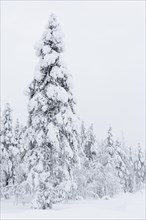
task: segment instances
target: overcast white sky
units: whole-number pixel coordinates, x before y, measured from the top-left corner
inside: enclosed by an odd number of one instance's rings
[[[145,1],[59,1],[1,1],[1,23],[2,27],[1,42],[1,75],[2,107],[5,102],[9,102],[14,110],[13,116],[20,119],[24,124],[26,122],[28,97],[24,96],[24,90],[33,78],[34,68],[38,61],[38,59],[35,55],[33,47],[35,43],[39,40],[43,32],[49,16],[51,12],[56,14],[60,23],[65,36],[66,50],[65,57],[68,68],[74,79],[74,93],[76,98],[79,111],[79,116],[88,123],[93,123],[98,140],[104,138],[109,125],[112,125],[115,136],[120,138],[123,133],[126,140],[129,145],[136,145],[139,141],[144,147],[145,139],[145,109],[144,105],[145,99],[145,68],[144,63],[145,55],[144,46],[145,48],[144,9]]]

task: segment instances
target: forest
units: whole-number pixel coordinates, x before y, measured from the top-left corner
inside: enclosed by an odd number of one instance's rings
[[[12,107],[7,102],[4,109],[1,113],[1,128],[0,132],[1,142],[1,156],[0,161],[1,177],[0,181],[1,189],[1,197],[7,199],[15,196],[18,203],[28,204],[35,209],[51,209],[54,204],[70,200],[110,198],[120,193],[134,193],[143,188],[146,181],[146,168],[145,153],[140,143],[136,146],[132,147],[126,145],[124,141],[118,139],[114,136],[111,125],[108,130],[104,140],[100,142],[98,140],[98,135],[95,134],[93,124],[88,127],[81,118],[76,114],[76,103],[74,99],[72,88],[72,77],[68,72],[63,59],[64,46],[63,35],[59,24],[54,14],[51,14],[45,31],[42,36],[40,41],[35,45],[35,51],[39,60],[35,70],[34,77],[27,90],[28,102],[28,117],[27,122],[24,126],[19,120],[15,121],[12,117]]]

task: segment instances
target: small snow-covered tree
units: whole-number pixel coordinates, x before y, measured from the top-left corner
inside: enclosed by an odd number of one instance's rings
[[[86,137],[85,141],[86,140],[84,144],[84,152],[89,161],[94,159],[94,158],[96,154],[96,140],[93,129],[93,124],[91,124],[86,133]]]
[[[13,143],[14,143],[12,154],[13,155],[12,160],[14,172],[13,173],[13,181],[15,185],[19,184],[22,180],[23,179],[22,176],[22,167],[21,169],[23,154],[24,154],[23,143],[24,127],[22,125],[21,126],[19,121],[17,118],[16,123],[14,129],[14,139]]]
[[[1,156],[0,160],[1,172],[1,186],[4,187],[10,185],[12,182],[13,171],[12,170],[12,156],[11,151],[13,143],[13,135],[12,124],[11,111],[12,111],[9,104],[7,103],[5,106],[5,108],[2,116],[1,127]]]
[[[120,181],[118,177],[116,168],[117,158],[117,150],[113,139],[112,128],[110,127],[107,134],[107,137],[103,143],[101,145],[99,153],[98,151],[98,156],[97,156],[100,163],[102,164],[103,168],[104,177],[105,177],[103,181],[104,191],[104,195],[107,195],[112,196],[121,190]]]
[[[124,191],[125,192],[129,191],[130,192],[134,191],[133,190],[133,175],[132,166],[132,162],[129,157],[125,151],[125,147],[123,150],[122,144],[117,140],[115,143],[115,161],[117,173],[120,180],[120,184],[121,184]]]
[[[146,165],[143,152],[142,151],[140,144],[138,144],[138,148],[135,159],[134,164],[135,180],[136,186],[136,190],[140,188],[143,183],[145,182],[146,178]]]
[[[17,148],[20,144],[21,136],[21,130],[19,121],[17,118],[16,123],[14,129],[14,143],[16,147],[17,145]]]
[[[114,155],[115,151],[114,143],[113,138],[112,132],[112,128],[110,127],[107,133],[107,137],[103,143],[102,142],[101,153],[101,161],[104,166],[108,165],[109,164],[113,161],[112,159]]]
[[[128,155],[129,161],[128,165],[129,175],[129,192],[133,193],[135,189],[134,190],[135,186],[135,183],[134,178],[135,180],[134,165],[134,154],[132,146],[130,146],[129,149]]]
[[[96,149],[97,145],[96,140],[93,129],[93,125],[92,125],[87,129],[84,124],[84,122],[82,122],[80,128],[80,136],[79,138],[80,142],[80,146],[82,150],[80,155],[81,161],[81,169],[79,169],[79,168],[74,171],[75,172],[75,176],[77,188],[76,193],[77,194],[76,198],[87,198],[98,197],[98,196],[94,189],[94,186],[95,180],[92,187],[92,180],[94,179],[95,175],[93,167],[95,168],[96,167],[95,162],[96,164]]]
[[[78,119],[76,116],[74,107],[75,103],[73,97],[71,86],[71,77],[68,73],[63,61],[62,52],[64,51],[63,36],[60,27],[54,15],[51,15],[45,31],[40,41],[35,47],[36,53],[39,57],[39,63],[35,70],[35,75],[33,80],[29,87],[29,104],[28,108],[29,112],[29,117],[28,124],[25,136],[25,149],[26,153],[24,159],[24,163],[26,163],[26,173],[28,174],[26,182],[27,190],[33,195],[32,206],[36,208],[46,209],[47,207],[51,208],[52,204],[64,199],[72,197],[73,190],[75,186],[72,171],[73,168],[79,164],[78,131]]]

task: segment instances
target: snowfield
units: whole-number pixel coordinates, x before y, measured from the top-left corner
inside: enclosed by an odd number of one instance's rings
[[[106,200],[106,199],[93,200],[89,200],[71,201],[65,204],[59,204],[54,206],[52,210],[40,210],[30,209],[26,206],[20,205],[16,205],[16,202],[12,199],[5,200],[1,200],[1,219],[20,219],[18,220],[25,219],[63,219],[101,219],[99,220],[106,219],[110,220],[114,219],[118,220],[119,219],[123,220],[123,219],[127,220],[131,219],[132,220],[142,220],[146,219],[145,206],[145,190],[142,190],[134,194],[127,193],[118,195],[111,199]]]

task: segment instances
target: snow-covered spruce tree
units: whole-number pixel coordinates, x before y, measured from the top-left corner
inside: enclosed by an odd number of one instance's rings
[[[92,181],[94,181],[95,173],[97,174],[98,172],[96,169],[97,167],[95,163],[96,163],[96,149],[97,145],[96,140],[93,129],[93,125],[92,125],[87,129],[85,126],[84,122],[82,122],[80,128],[80,135],[79,139],[80,141],[80,146],[82,150],[82,153],[80,154],[81,162],[81,169],[79,169],[79,168],[75,170],[75,176],[77,187],[77,191],[76,189],[77,195],[76,199],[77,198],[81,198],[81,197],[86,199],[89,198],[98,197],[96,190],[94,190],[94,182],[92,186]]]
[[[21,130],[19,121],[17,118],[16,123],[14,129],[14,143],[17,148],[20,144],[21,136]]]
[[[5,106],[5,108],[2,116],[1,125],[1,155],[0,161],[1,179],[1,186],[4,187],[11,185],[12,183],[13,170],[12,167],[12,157],[11,150],[13,146],[13,135],[12,124],[11,111],[12,111],[9,104],[7,103]]]
[[[52,14],[49,19],[48,25],[46,26],[46,30],[39,43],[35,47],[37,55],[39,56],[39,62],[35,70],[35,76],[29,87],[29,107],[28,105],[29,115],[28,126],[26,131],[25,140],[26,140],[25,145],[26,153],[23,161],[26,163],[26,172],[28,175],[25,184],[27,191],[29,191],[33,197],[32,202],[32,207],[42,209],[51,208],[53,203],[56,203],[64,199],[72,198],[72,193],[75,186],[72,173],[73,167],[79,163],[78,152],[78,134],[77,130],[78,126],[78,119],[75,113],[74,106],[75,104],[71,88],[71,76],[68,74],[61,55],[64,50],[63,37],[58,23],[55,16]]]
[[[112,128],[110,127],[107,134],[107,138],[105,140],[101,145],[100,150],[98,153],[97,157],[99,161],[102,165],[103,166],[103,170],[102,171],[104,175],[103,182],[104,191],[102,194],[110,196],[112,196],[121,190],[120,180],[119,179],[117,174],[116,165],[116,151],[115,144],[113,138],[112,132]]]
[[[135,186],[135,183],[134,178],[135,180],[134,165],[134,153],[131,145],[129,148],[128,155],[128,160],[129,158],[128,162],[129,161],[128,165],[129,177],[129,192],[133,193],[135,189],[134,190]]]
[[[120,180],[120,183],[124,192],[133,192],[133,181],[134,176],[133,169],[133,165],[131,160],[132,158],[130,159],[129,155],[125,152],[125,148],[123,149],[122,145],[118,139],[115,143],[115,161],[117,173]]]
[[[140,188],[145,181],[146,179],[146,163],[144,157],[144,155],[141,148],[140,144],[138,144],[138,147],[136,157],[134,163],[135,180],[135,190],[141,189]]]
[[[94,158],[96,154],[96,140],[93,129],[93,124],[91,124],[86,133],[86,137],[85,141],[86,140],[83,147],[84,148],[84,152],[89,161],[94,159]]]
[[[104,152],[103,153],[103,159],[102,157],[103,161],[102,162],[104,166],[105,166],[110,163],[111,163],[111,159],[113,158],[115,151],[114,143],[113,139],[112,130],[111,126],[108,130],[107,135],[107,137],[105,141],[104,140],[103,149]]]
[[[112,130],[113,129],[109,128],[107,137],[105,141],[101,150],[100,157],[99,159],[104,167],[104,171],[106,176],[105,181],[110,182],[111,180],[111,188],[109,191],[112,192],[112,189],[113,191],[113,194],[121,190],[125,192],[130,191],[132,191],[132,176],[130,173],[130,163],[129,158],[126,152],[125,151],[125,146],[124,149],[122,145],[118,140],[114,142],[113,139]],[[114,179],[117,185],[114,189],[114,182],[110,179]],[[108,191],[106,189],[105,192]],[[107,176],[106,174],[107,172]]]
[[[87,142],[87,128],[85,127],[85,123],[82,121],[80,125],[79,138],[79,143],[80,147],[82,150],[82,157],[80,169],[77,166],[77,169],[74,169],[74,174],[75,178],[76,186],[77,187],[75,191],[76,196],[75,197],[76,199],[85,198],[87,193],[86,194],[87,173],[87,169],[89,172],[89,159],[86,157],[85,152],[85,146]]]
[[[19,121],[17,118],[16,123],[14,127],[14,143],[13,152],[13,156],[12,160],[14,168],[13,177],[13,181],[15,185],[20,184],[20,182],[21,182],[23,178],[22,177],[22,170],[21,165],[24,152],[23,145],[23,139],[24,131],[24,127],[22,125],[21,126]]]
[[[109,173],[105,173],[105,168],[99,161],[96,154],[96,156],[93,160],[90,160],[89,165],[88,167],[84,166],[83,169],[83,173],[81,176],[81,178],[84,174],[84,198],[88,199],[91,198],[100,198],[108,194],[105,194],[105,188],[108,183],[110,188],[110,185],[107,180],[109,175]],[[82,178],[81,181],[83,181]]]

